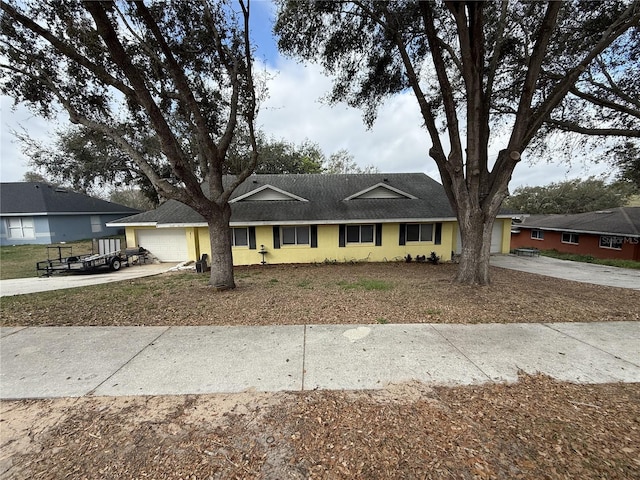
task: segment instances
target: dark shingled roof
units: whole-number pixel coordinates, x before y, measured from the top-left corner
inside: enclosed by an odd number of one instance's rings
[[[524,228],[534,228],[544,230],[553,230],[569,232],[604,234],[613,234],[640,237],[640,207],[619,207],[606,210],[576,214],[548,215],[532,215],[525,219],[519,227]]]
[[[115,214],[128,215],[139,212],[138,210],[71,191],[40,182],[21,182],[17,183],[0,183],[0,211],[2,215],[23,214],[27,215],[42,214],[50,215],[55,214]]]
[[[401,174],[355,174],[339,175],[317,174],[289,175],[253,175],[237,188],[231,199],[232,213],[231,222],[237,224],[284,223],[302,222],[309,223],[345,222],[362,220],[375,221],[449,219],[455,218],[443,188],[439,183],[422,173],[405,173]],[[117,224],[139,224],[146,223],[169,224],[199,224],[206,223],[203,217],[182,203],[169,200],[154,210],[119,220]],[[234,202],[237,198],[264,187],[268,185],[309,201],[290,200],[253,201],[246,199]],[[345,199],[378,184],[383,184],[417,198],[373,199]]]

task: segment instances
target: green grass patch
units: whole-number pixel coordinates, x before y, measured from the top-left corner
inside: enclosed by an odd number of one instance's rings
[[[62,244],[58,243],[50,245],[26,245],[4,246],[0,247],[0,280],[19,278],[24,278],[37,277],[38,273],[36,267],[37,262],[58,257],[58,250],[49,247],[71,247],[71,249],[67,248],[63,248],[61,253],[63,257],[73,255],[80,255],[92,253],[92,239],[84,240],[69,242]],[[121,244],[124,249],[124,237]]]
[[[549,257],[564,260],[603,265],[623,268],[636,269],[640,269],[640,262],[631,260],[609,259],[602,259],[594,257],[590,255],[582,255],[559,252],[556,250],[541,250],[539,254]]]
[[[356,282],[352,282],[342,281],[338,282],[339,286],[346,290],[359,289],[370,291],[387,291],[393,289],[393,284],[389,282],[381,280],[373,279],[361,279]]]

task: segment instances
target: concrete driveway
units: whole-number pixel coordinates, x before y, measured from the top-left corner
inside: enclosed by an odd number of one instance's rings
[[[528,257],[512,255],[496,255],[491,257],[490,262],[492,266],[511,269],[585,283],[640,290],[640,270],[629,269],[562,260],[543,256],[535,257]]]
[[[116,272],[104,271],[88,274],[66,274],[54,275],[50,277],[40,277],[13,279],[0,281],[0,297],[33,293],[47,291],[80,287],[84,286],[101,284],[155,275],[165,272],[176,266],[172,263],[157,264],[152,263],[150,264],[136,265],[123,268]]]

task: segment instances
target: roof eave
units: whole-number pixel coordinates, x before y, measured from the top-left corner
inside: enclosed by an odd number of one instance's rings
[[[549,231],[559,232],[574,233],[583,234],[600,235],[623,236],[638,238],[640,238],[640,234],[634,233],[612,232],[593,230],[587,230],[567,228],[547,227],[543,226],[525,225],[520,224],[517,228],[524,229],[531,229]]]
[[[158,222],[107,222],[106,225],[108,227],[159,227]]]

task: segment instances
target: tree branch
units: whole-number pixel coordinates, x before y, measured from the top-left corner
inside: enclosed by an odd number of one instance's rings
[[[620,104],[579,90],[577,86],[575,86],[568,91],[578,97],[588,101],[590,103],[604,107],[639,118],[640,118],[640,110],[634,109]],[[640,108],[640,101],[633,99],[625,94],[625,98],[622,100],[626,100]],[[621,92],[611,92],[619,96]]]
[[[62,93],[51,79],[46,79],[40,78],[40,80],[45,82],[68,113],[71,121],[73,123],[82,125],[94,131],[102,133],[108,137],[120,148],[133,159],[133,160],[159,193],[166,198],[172,198],[184,203],[189,200],[183,189],[175,187],[157,173],[153,166],[146,161],[143,155],[128,142],[124,138],[123,132],[103,124],[90,119],[76,110],[68,99]]]
[[[239,0],[240,5],[243,13],[244,31],[244,53],[247,64],[247,73],[248,83],[247,88],[249,92],[249,105],[247,109],[247,122],[249,130],[249,137],[252,150],[250,163],[243,171],[239,173],[235,180],[226,190],[221,197],[220,201],[227,202],[234,190],[250,176],[254,172],[259,160],[259,155],[254,124],[255,118],[256,104],[255,89],[253,81],[252,68],[252,57],[250,45],[249,30],[250,6],[250,0],[247,0],[246,6],[243,0]]]
[[[562,2],[558,1],[554,1],[548,3],[544,18],[539,29],[539,34],[535,44],[527,66],[527,73],[524,82],[517,110],[516,119],[509,142],[512,149],[522,150],[521,142],[525,136],[528,125],[530,121],[530,113],[532,104],[532,100],[536,90],[536,86],[541,70],[542,63],[544,59],[550,39],[557,21]]]
[[[10,5],[3,1],[0,1],[0,8],[17,22],[41,37],[51,44],[54,48],[64,55],[87,69],[98,77],[98,79],[120,91],[127,96],[132,97],[136,95],[131,88],[104,69],[80,54],[77,49],[61,41],[50,32],[16,10]]]
[[[104,3],[85,1],[84,6],[94,19],[98,32],[111,54],[113,62],[120,68],[131,83],[135,94],[134,100],[145,109],[163,147],[162,149],[174,172],[179,179],[185,183],[190,200],[189,204],[193,206],[206,204],[208,200],[200,188],[199,182],[194,173],[189,167],[189,162],[184,159],[185,155],[162,114],[148,90],[143,76],[131,62],[120,41],[104,9]]]
[[[560,129],[560,130],[578,133],[591,136],[615,136],[640,138],[640,130],[636,129],[612,128],[592,128],[580,126],[572,122],[554,119],[549,118],[546,122]]]
[[[571,69],[559,83],[555,87],[549,96],[541,106],[537,108],[533,115],[529,116],[527,127],[520,143],[523,149],[536,134],[542,124],[549,118],[551,113],[565,97],[567,93],[575,84],[580,75],[587,70],[588,65],[616,40],[621,35],[633,26],[637,26],[640,21],[640,2],[635,0],[618,19],[601,35],[600,39],[578,64],[575,68]]]
[[[151,32],[158,43],[163,54],[166,60],[167,69],[174,81],[179,93],[181,99],[186,105],[189,111],[194,117],[196,126],[195,133],[198,139],[198,147],[206,150],[202,153],[211,161],[220,162],[216,146],[213,143],[209,135],[207,125],[202,115],[198,104],[193,94],[183,70],[178,63],[153,17],[143,2],[136,2],[135,4],[140,17],[146,26]]]
[[[449,165],[451,170],[448,173],[451,177],[456,176],[463,175],[462,148],[460,137],[460,130],[457,116],[456,105],[451,84],[447,75],[447,68],[443,58],[442,51],[440,47],[440,40],[435,29],[434,18],[432,7],[429,2],[420,2],[420,8],[427,38],[432,53],[432,57],[441,91],[451,146],[451,151],[447,161],[442,161],[444,166],[440,169],[445,171],[444,164]],[[436,146],[435,138],[440,138],[436,128],[434,134],[430,129],[431,138]],[[428,110],[431,118],[433,118],[432,113]]]

